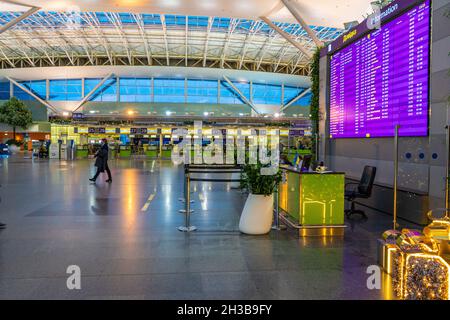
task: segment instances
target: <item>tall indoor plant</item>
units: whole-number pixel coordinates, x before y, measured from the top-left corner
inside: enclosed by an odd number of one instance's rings
[[[256,235],[265,234],[269,232],[271,228],[273,215],[273,204],[274,202],[273,193],[276,187],[281,180],[281,171],[278,169],[274,175],[265,175],[261,173],[261,169],[265,167],[260,163],[257,164],[249,164],[244,166],[242,177],[242,188],[249,190],[249,195],[246,201],[240,220],[239,227],[240,231],[246,234]]]
[[[0,123],[4,123],[12,127],[13,131],[13,144],[17,145],[16,140],[16,127],[19,127],[23,129],[27,129],[33,122],[32,113],[26,105],[15,97],[11,97],[10,99],[0,106]]]

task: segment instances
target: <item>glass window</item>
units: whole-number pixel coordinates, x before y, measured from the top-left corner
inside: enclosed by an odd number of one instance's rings
[[[49,96],[49,100],[60,101],[80,101],[82,97],[82,79],[65,79],[63,80],[50,80]]]
[[[220,17],[215,17],[213,21],[212,27],[214,28],[223,29],[228,29],[230,24],[231,19],[230,18]]]
[[[220,90],[220,103],[223,104],[245,104],[245,103],[237,92],[225,81],[221,81]],[[250,99],[250,86],[248,82],[233,82],[233,85],[248,99]]]
[[[186,16],[170,15],[165,15],[165,22],[167,26],[173,26],[171,25],[180,26],[185,26],[186,22]]]
[[[154,79],[154,102],[182,103],[185,103],[185,79]]]
[[[8,82],[0,82],[0,100],[9,100],[10,98],[10,83]]]
[[[46,81],[44,80],[39,80],[35,81],[25,81],[19,83],[29,90],[42,99],[46,99]],[[14,96],[18,98],[20,100],[35,100],[34,97],[33,97],[23,90],[16,86],[14,86]]]
[[[161,21],[160,16],[159,14],[142,14],[142,19],[144,23],[144,25],[161,25]]]
[[[257,104],[276,105],[281,105],[282,90],[280,85],[259,84],[253,83],[252,89],[253,97],[253,103]]]
[[[196,80],[192,79],[187,82],[188,89],[187,103],[201,103],[218,104],[218,82],[213,80]]]
[[[117,82],[116,78],[111,78],[106,80],[104,84],[99,88],[96,91],[90,98],[89,101],[117,102]],[[85,79],[85,96],[94,89],[96,85],[102,81],[102,79]]]
[[[151,102],[151,79],[147,78],[120,78],[119,87],[120,85],[120,102]]]
[[[189,15],[188,20],[189,27],[204,27],[208,26],[208,17],[204,16],[190,16]]]

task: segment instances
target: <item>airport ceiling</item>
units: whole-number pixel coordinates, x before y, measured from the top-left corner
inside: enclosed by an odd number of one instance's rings
[[[9,23],[29,9],[26,5],[41,8],[22,21],[0,34],[0,68],[52,66],[101,65],[163,65],[236,69],[308,75],[310,58],[316,47],[316,43],[280,0],[66,0],[0,0],[0,27]],[[320,41],[326,43],[332,41],[342,34],[344,23],[362,19],[370,10],[370,0],[282,0],[294,3],[296,9]],[[304,48],[303,52],[290,43],[266,23],[259,18],[265,16]]]

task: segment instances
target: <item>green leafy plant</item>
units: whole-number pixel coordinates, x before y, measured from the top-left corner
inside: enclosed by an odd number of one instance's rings
[[[22,144],[21,142],[17,141],[14,139],[10,139],[6,141],[7,146],[8,145],[12,145],[21,146]]]
[[[315,137],[319,132],[320,110],[319,102],[320,90],[320,54],[321,48],[317,48],[316,52],[314,54],[311,65],[311,79],[312,83],[311,88],[312,98],[311,96],[310,113],[310,117],[312,124],[312,135]],[[316,148],[317,140],[314,138],[312,140],[312,149],[313,161],[317,161]]]
[[[263,165],[260,163],[256,164],[248,164],[243,167],[243,171],[241,183],[241,188],[246,189],[251,193],[256,195],[260,195],[269,196],[273,193],[276,187],[281,181],[282,177],[281,170],[279,170],[273,175],[261,175],[261,169],[268,166]]]
[[[33,122],[32,118],[32,114],[28,107],[25,104],[14,97],[11,98],[0,107],[0,123],[4,123],[8,125],[13,127],[13,140],[16,136],[16,127],[20,127],[23,129],[27,129]]]

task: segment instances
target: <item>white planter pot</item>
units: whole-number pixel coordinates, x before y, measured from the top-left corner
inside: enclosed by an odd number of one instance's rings
[[[15,145],[10,145],[9,147],[9,151],[13,154],[15,154],[19,152],[20,151],[20,147],[19,147]]]
[[[267,234],[271,229],[273,218],[273,195],[267,196],[250,194],[247,199],[241,216],[239,226],[239,230],[243,233],[253,235],[258,235]]]

